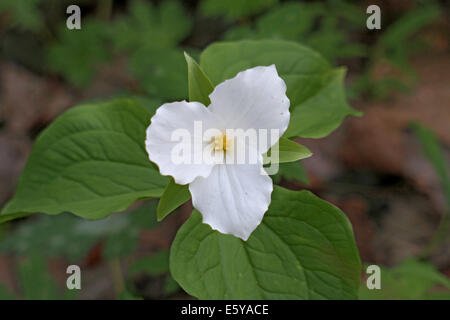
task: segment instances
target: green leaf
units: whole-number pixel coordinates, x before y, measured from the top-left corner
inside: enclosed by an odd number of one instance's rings
[[[31,214],[29,213],[23,212],[11,214],[3,215],[1,211],[0,214],[0,224],[4,223],[8,221],[20,218],[25,217]]]
[[[151,98],[147,96],[137,95],[127,95],[129,96],[124,96],[137,102],[143,106],[150,114],[152,116],[153,116],[157,109],[162,105],[164,101],[158,98],[154,98],[154,97]]]
[[[345,72],[341,69],[333,69],[328,62],[317,53],[312,50],[294,42],[271,40],[262,40],[258,41],[246,41],[214,43],[203,51],[200,60],[200,65],[209,77],[214,86],[226,80],[233,77],[240,71],[257,66],[275,64],[279,74],[285,81],[287,85],[287,94],[291,102],[291,118],[289,127],[285,136],[290,137],[298,136],[314,138],[324,137],[337,128],[347,115],[360,115],[360,113],[350,107],[346,101],[343,80]]]
[[[351,226],[345,215],[337,208],[317,197],[308,191],[292,191],[275,186],[270,207],[262,222],[246,242],[230,235],[225,235],[213,230],[207,225],[202,223],[200,212],[194,211],[189,219],[179,230],[171,248],[170,264],[171,274],[186,292],[200,299],[355,299],[359,288],[361,265]]]
[[[313,154],[309,149],[304,146],[300,144],[285,138],[281,137],[277,143],[265,154],[263,156],[264,160],[264,164],[271,163],[279,163],[292,162],[309,157]],[[278,157],[271,154],[274,148],[278,148],[279,152]]]
[[[191,196],[187,185],[179,185],[175,183],[173,179],[171,179],[158,203],[157,212],[157,217],[158,221],[162,220],[169,214],[176,209],[181,205],[190,199]]]
[[[288,128],[285,135],[289,137],[296,136],[315,138],[320,138],[327,135],[337,128],[347,115],[353,115],[358,116],[362,114],[354,110],[347,104],[344,85],[345,69],[331,70],[323,75],[318,86],[320,87],[319,92],[309,98],[299,105],[297,105],[291,113],[291,118],[290,120],[292,124]]]
[[[87,20],[82,22],[82,30],[70,30],[64,25],[60,30],[58,34],[59,40],[53,43],[48,47],[47,54],[47,63],[51,70],[55,71],[63,75],[72,84],[82,87],[89,84],[99,66],[109,60],[111,56],[107,45],[110,39],[109,28],[107,24],[103,22],[95,20]]]
[[[157,221],[156,217],[157,205],[155,201],[152,201],[140,206],[137,208],[132,210],[126,213],[130,220],[131,226],[138,229],[151,229],[157,226]]]
[[[212,92],[214,88],[210,81],[195,60],[192,58],[185,52],[184,54],[188,68],[188,76],[189,98],[190,101],[196,101],[200,102],[206,106],[210,104],[209,94]]]
[[[289,180],[294,180],[300,182],[304,184],[309,184],[308,176],[301,162],[299,161],[294,161],[296,162],[281,163],[279,167],[278,173],[272,177],[274,183],[279,183],[282,178]]]
[[[71,109],[54,121],[41,135],[36,142],[18,184],[15,196],[1,212],[0,217],[11,214],[40,212],[50,214],[56,214],[67,211],[88,219],[98,219],[106,216],[113,212],[122,211],[139,198],[160,197],[168,181],[166,177],[160,176],[155,166],[150,163],[145,148],[145,131],[151,115],[141,106],[130,100],[115,100],[109,103],[85,105]]]

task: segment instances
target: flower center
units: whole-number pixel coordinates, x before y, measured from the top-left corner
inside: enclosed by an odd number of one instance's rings
[[[222,135],[214,137],[214,150],[217,151],[225,151],[230,149],[231,147],[231,139],[227,139],[227,136],[225,135]]]

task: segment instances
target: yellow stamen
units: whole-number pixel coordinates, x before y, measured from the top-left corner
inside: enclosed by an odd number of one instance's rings
[[[231,139],[227,139],[226,135],[222,135],[214,138],[214,150],[217,151],[225,151],[230,149],[231,145]]]

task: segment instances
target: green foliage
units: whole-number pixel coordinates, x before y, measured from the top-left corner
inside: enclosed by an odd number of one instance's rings
[[[3,290],[4,294],[6,293],[5,299],[13,299],[18,298],[28,300],[51,300],[60,299],[69,300],[76,299],[78,292],[76,291],[68,290],[60,291],[55,282],[48,272],[47,265],[43,257],[36,253],[34,253],[26,260],[20,263],[18,270],[18,275],[21,292],[20,297],[14,297],[14,295],[8,291]],[[3,298],[1,292],[0,293],[0,297]]]
[[[0,214],[0,222],[38,212],[53,214],[70,212],[87,219],[99,219],[126,208],[133,202],[142,198],[161,197],[157,210],[154,203],[123,214],[115,214],[98,221],[85,221],[68,214],[29,220],[0,243],[0,251],[32,256],[31,261],[20,266],[19,271],[25,298],[34,299],[58,298],[58,291],[52,279],[48,276],[43,258],[49,256],[64,255],[70,260],[79,260],[97,243],[102,242],[104,259],[113,261],[129,255],[136,250],[140,229],[154,227],[157,215],[159,221],[191,197],[186,186],[180,186],[159,175],[157,168],[149,162],[144,144],[145,132],[151,116],[162,101],[187,98],[209,105],[209,94],[217,84],[236,75],[240,71],[259,65],[275,64],[281,76],[286,81],[291,102],[291,122],[286,137],[324,137],[336,128],[346,116],[360,114],[347,105],[343,84],[344,70],[335,69],[317,53],[298,44],[279,40],[249,41],[213,44],[202,53],[200,65],[185,53],[187,69],[179,43],[188,37],[192,29],[192,18],[178,1],[161,1],[157,6],[145,1],[130,1],[128,15],[118,16],[111,22],[83,18],[81,30],[61,29],[56,40],[47,49],[48,65],[74,85],[81,87],[88,85],[102,64],[118,55],[126,54],[129,70],[138,82],[137,93],[151,95],[136,97],[144,106],[128,100],[117,100],[107,103],[94,103],[74,108],[60,117],[45,130],[37,140],[17,188],[17,193]],[[134,262],[128,271],[133,275],[142,273],[165,278],[165,293],[169,294],[179,290],[178,281],[189,293],[201,298],[307,298],[318,299],[355,298],[359,282],[360,263],[350,225],[341,211],[306,191],[294,192],[275,187],[272,203],[262,223],[247,242],[214,231],[202,223],[198,212],[194,212],[186,224],[180,229],[170,254],[170,267],[175,280],[167,275],[169,268],[169,251],[162,251]],[[326,58],[333,59],[364,54],[364,46],[347,44],[347,34],[336,34],[341,17],[355,24],[361,23],[349,13],[354,6],[333,3],[339,18],[327,17],[329,7],[320,4],[282,3],[274,10],[268,11],[278,0],[244,0],[222,1],[202,0],[199,7],[205,16],[224,16],[228,21],[239,20],[240,25],[227,35],[260,39],[264,37],[300,41],[321,51]],[[280,162],[295,161],[312,155],[308,149],[283,137],[280,141]],[[307,177],[299,161],[281,165],[278,177],[305,181]],[[8,11],[20,17],[20,5],[8,0]],[[119,299],[137,299],[133,291],[121,290]],[[33,28],[33,20],[40,21],[39,12],[34,18],[26,17],[25,28]],[[254,25],[246,25],[248,18],[261,13]],[[35,7],[39,0],[25,4],[30,8]]]
[[[187,88],[186,81],[186,69],[181,50],[174,47],[189,34],[193,23],[179,2],[172,1],[162,2],[157,8],[148,2],[138,1],[131,3],[130,14],[117,20],[113,28],[114,43],[118,51],[124,51],[129,53],[129,69],[139,82],[143,90],[148,94],[166,99],[182,99],[186,97]]]
[[[436,173],[441,182],[442,188],[448,204],[448,208],[450,208],[450,184],[448,162],[440,144],[437,138],[433,132],[429,129],[415,122],[412,127],[417,135],[422,145],[425,155],[433,166]]]
[[[65,290],[63,293],[59,291],[55,282],[48,272],[48,269],[45,261],[42,256],[34,253],[26,260],[21,262],[18,269],[18,278],[20,286],[20,296],[17,296],[0,284],[0,300],[7,300],[21,299],[32,300],[53,300],[57,299],[59,300],[63,299],[67,300],[76,299],[77,295],[76,291]]]
[[[126,215],[129,215],[130,225],[137,229],[151,229],[157,226],[156,211],[157,206],[155,202],[149,202],[131,210],[127,211]],[[130,226],[125,227],[130,229]]]
[[[366,55],[366,47],[361,44],[349,42],[349,35],[350,29],[359,28],[365,28],[365,18],[364,11],[354,5],[343,2],[314,3],[294,2],[284,2],[257,19],[255,23],[250,25],[240,25],[227,31],[225,35],[225,40],[258,39],[267,39],[269,38],[296,41],[314,48],[326,58],[332,61],[338,58],[342,58],[360,56]],[[328,12],[333,12],[332,16]]]
[[[361,267],[359,256],[354,240],[350,224],[344,214],[337,208],[306,191],[297,192],[275,187],[270,207],[262,222],[246,242],[235,237],[214,231],[208,226],[202,223],[201,215],[195,210],[187,222],[179,230],[171,249],[170,263],[171,273],[175,280],[190,294],[201,299],[353,299],[357,297]]]
[[[273,163],[280,163],[291,162],[307,158],[311,156],[312,154],[310,150],[304,146],[300,144],[285,138],[281,137],[277,143],[269,150],[267,154],[263,155],[265,164],[270,162]],[[274,156],[271,151],[275,148],[278,148],[279,150],[278,158]]]
[[[120,214],[114,214],[102,220],[88,221],[69,214],[62,214],[54,217],[40,216],[30,220],[20,226],[1,241],[0,246],[0,252],[15,254],[22,256],[31,256],[38,252],[43,257],[64,257],[70,261],[76,262],[84,258],[93,246],[103,240],[105,245],[103,254],[108,260],[132,254],[137,246],[136,237],[141,229],[153,228],[156,224],[156,204],[152,202]]]
[[[133,262],[130,266],[128,270],[131,275],[139,273],[146,273],[153,276],[157,276],[166,274],[169,270],[169,250],[162,250],[152,255],[138,259]]]
[[[163,99],[172,99],[174,100],[185,99],[187,95],[186,70],[185,62],[183,58],[183,51],[175,48],[159,49],[141,47],[129,56],[129,69],[139,82],[141,87],[146,94],[159,97]]]
[[[80,219],[68,214],[62,214],[56,217],[41,217],[28,221],[20,226],[0,243],[0,251],[23,256],[28,256],[38,252],[43,256],[53,256],[64,255],[71,261],[75,261],[82,258],[97,241],[97,236],[90,232],[84,232],[83,228],[78,227],[83,225]]]
[[[316,3],[308,4],[297,2],[286,2],[262,16],[256,21],[254,31],[257,37],[263,37],[289,40],[294,41],[298,41],[303,38],[312,29],[316,19],[324,9],[321,3]]]
[[[310,90],[315,93],[305,97],[303,90],[298,87],[295,101],[302,100],[294,109],[291,114],[291,124],[285,134],[287,136],[296,136],[316,138],[320,138],[329,134],[339,126],[345,117],[350,115],[357,116],[363,115],[362,113],[351,108],[347,102],[344,85],[345,69],[342,68],[329,71],[323,74],[316,84],[311,84]]]
[[[424,49],[427,45],[417,34],[427,26],[436,20],[440,15],[440,10],[435,1],[427,1],[417,8],[406,13],[401,16],[393,23],[385,28],[375,45],[370,50],[371,54],[366,69],[352,85],[350,89],[353,96],[357,96],[363,93],[368,93],[371,97],[379,99],[385,98],[395,91],[399,91],[408,92],[417,80],[417,76],[409,62],[410,57],[414,54]],[[379,67],[391,69],[391,73],[385,75],[380,79],[375,79],[374,74]]]
[[[179,185],[175,183],[173,179],[171,179],[165,190],[158,203],[157,214],[158,221],[160,221],[166,217],[169,214],[191,198],[190,191],[189,193],[188,185]]]
[[[21,212],[6,214],[2,214],[2,211],[0,211],[0,224],[4,223],[11,220],[17,219],[28,216],[30,214],[26,212]]]
[[[0,300],[15,300],[15,295],[7,288],[1,284],[0,285]]]
[[[279,183],[282,178],[288,180],[292,180],[300,182],[305,184],[309,184],[309,180],[306,172],[301,162],[299,160],[294,162],[282,163],[280,164],[278,173],[272,177],[274,183]]]
[[[21,283],[24,299],[30,300],[47,299],[58,299],[58,292],[55,284],[53,280],[46,271],[46,264],[44,259],[37,255],[33,255],[28,262],[24,263],[19,266],[19,275],[21,279]]]
[[[51,70],[59,72],[71,83],[81,87],[89,84],[98,68],[108,61],[111,57],[108,46],[111,35],[107,24],[101,21],[95,20],[83,20],[83,27],[79,30],[69,30],[65,25],[60,28],[59,35],[59,40],[51,44],[47,51],[47,58],[48,64]]]
[[[289,137],[298,136],[316,138],[324,137],[337,128],[346,116],[361,114],[349,106],[346,101],[343,80],[345,71],[341,69],[334,69],[317,53],[296,43],[284,41],[266,40],[259,41],[247,41],[215,43],[205,49],[201,55],[200,64],[214,85],[232,77],[240,71],[257,66],[275,64],[279,74],[285,81],[287,85],[287,94],[291,103],[290,109],[291,115],[290,123],[285,136]]]
[[[77,295],[77,291],[65,290],[60,293],[54,280],[50,275],[45,261],[43,257],[36,253],[34,253],[29,256],[27,260],[21,262],[18,269],[18,278],[21,292],[20,296],[17,296],[0,284],[0,300],[7,300],[21,299],[32,300],[59,300],[63,299],[68,300],[76,299]]]
[[[399,299],[412,300],[435,299],[450,299],[450,280],[442,274],[436,270],[434,266],[429,263],[419,261],[412,259],[403,261],[400,265],[393,268],[381,268],[381,290],[369,290],[364,282],[362,284],[359,293],[359,298],[366,300],[386,300]],[[439,291],[436,286],[442,286]]]
[[[404,70],[408,70],[409,68],[407,62],[408,57],[416,50],[421,47],[420,42],[412,39],[414,35],[437,18],[440,14],[438,6],[431,4],[411,11],[405,14],[388,27],[386,31],[380,37],[377,50],[383,51],[380,54],[384,55],[395,64]],[[408,41],[408,46],[403,45]]]
[[[200,11],[206,16],[223,16],[229,20],[233,20],[247,17],[260,12],[270,7],[274,4],[278,2],[278,0],[229,0],[225,1],[219,0],[202,0],[200,4]]]
[[[209,106],[210,102],[209,95],[213,90],[214,88],[210,81],[198,64],[197,62],[186,53],[184,53],[188,69],[188,77],[189,97],[189,101],[195,101],[200,102],[206,106]]]
[[[120,257],[125,257],[129,255],[134,252],[137,247],[139,243],[139,236],[138,229],[125,229],[121,231],[106,238],[104,245],[103,254],[106,259],[109,260]]]
[[[41,261],[26,264],[24,274],[20,281],[26,287],[31,299],[57,299],[61,298],[52,279],[43,268],[42,263],[44,258],[55,257],[63,257],[72,262],[76,262],[82,260],[92,248],[96,244],[103,242],[102,257],[110,261],[130,256],[136,249],[138,244],[137,237],[142,229],[149,229],[156,226],[156,202],[148,202],[136,208],[120,214],[114,214],[102,220],[88,221],[69,214],[62,214],[54,217],[40,216],[30,220],[18,227],[0,242],[0,252],[32,257],[36,257],[38,251]],[[160,259],[145,259],[145,264],[139,259],[133,262],[129,270],[130,276],[142,271],[151,274],[151,270],[161,270],[161,275],[167,273],[165,285],[169,287],[163,291],[167,294],[173,293],[177,288],[168,274],[168,254],[164,250],[154,256]],[[117,297],[121,299],[134,300],[141,298],[128,291],[124,291]],[[0,298],[15,298],[7,289],[0,286]],[[38,281],[35,286],[28,277],[32,276],[31,272],[40,272]],[[74,291],[67,291],[67,298],[75,298]],[[44,287],[39,286],[48,280]],[[32,265],[35,269],[30,269]]]
[[[163,290],[166,295],[172,294],[179,290],[179,286],[177,282],[170,276],[169,271],[169,250],[161,250],[150,256],[144,257],[136,260],[129,266],[128,272],[132,275],[139,274],[141,273],[156,277],[157,276],[165,276],[164,286]]]
[[[118,17],[112,24],[101,20],[83,20],[82,30],[69,30],[63,25],[58,36],[58,40],[50,45],[47,55],[48,63],[51,69],[61,74],[71,83],[79,87],[87,86],[91,81],[95,73],[105,62],[112,58],[111,52],[128,54],[128,65],[131,72],[138,81],[142,89],[146,94],[167,99],[180,99],[186,97],[186,76],[184,63],[181,50],[174,47],[189,34],[192,27],[192,21],[181,4],[176,1],[164,1],[157,7],[148,2],[140,1],[134,1],[130,3],[129,14]]]
[[[26,30],[33,30],[40,29],[43,24],[43,17],[39,9],[39,5],[44,1],[40,0],[29,0],[23,1],[19,0],[2,0],[0,3],[0,12],[6,14],[10,21],[10,27],[17,27]]]
[[[149,162],[144,146],[145,132],[151,115],[141,106],[130,100],[116,100],[108,103],[85,105],[69,110],[50,125],[37,140],[19,182],[15,196],[2,211],[0,216],[24,212],[29,213],[40,212],[50,214],[56,214],[67,211],[88,219],[96,219],[104,217],[113,212],[124,210],[133,202],[141,198],[160,197],[169,179],[159,175],[156,167]]]
[[[341,29],[338,19],[334,16],[324,16],[322,19],[322,23],[320,29],[311,33],[305,42],[309,46],[322,54],[330,61],[334,62],[339,58],[363,57],[367,55],[367,49],[365,45],[361,43],[353,43],[348,40],[349,36],[345,33],[335,31]]]
[[[178,291],[179,291],[180,287],[176,281],[169,275],[168,275],[165,282],[164,289],[165,293],[168,295],[175,293]]]
[[[142,1],[133,1],[130,6],[129,14],[116,21],[114,27],[115,44],[118,49],[132,52],[142,47],[163,48],[170,48],[176,45],[188,35],[192,27],[192,23],[184,8],[179,2],[173,1],[162,1],[158,7],[153,6],[151,3]]]
[[[450,184],[448,162],[446,156],[443,151],[435,134],[429,129],[417,123],[413,123],[412,127],[421,142],[425,155],[433,167],[441,183],[444,196],[447,202],[447,209],[441,218],[438,228],[422,254],[425,257],[429,255],[449,237],[450,223]]]

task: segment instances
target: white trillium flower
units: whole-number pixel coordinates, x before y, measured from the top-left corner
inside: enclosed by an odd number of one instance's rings
[[[146,149],[149,155],[149,159],[158,165],[161,175],[171,175],[177,184],[189,184],[193,205],[203,215],[203,222],[222,233],[235,235],[245,241],[260,223],[270,204],[273,187],[272,179],[264,172],[262,157],[278,140],[287,128],[290,120],[289,105],[285,82],[279,77],[275,65],[266,67],[260,66],[239,72],[236,76],[217,85],[209,96],[211,103],[209,108],[198,102],[181,101],[163,104],[152,118],[146,134]],[[272,132],[271,139],[262,139],[259,134],[257,143],[251,141],[238,144],[227,133],[229,129],[252,130],[267,134]],[[256,161],[235,162],[227,161],[217,161],[235,157],[239,148],[243,150],[249,159],[255,156]],[[174,161],[174,150],[183,146],[185,160],[195,160],[182,162]],[[188,133],[191,138],[181,141],[174,141],[174,132]],[[200,122],[202,130],[213,132],[206,137],[197,135],[196,126]],[[205,150],[215,156],[215,161],[207,161],[203,158]],[[260,140],[269,140],[266,144]],[[204,161],[194,161],[202,158]]]

